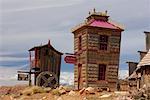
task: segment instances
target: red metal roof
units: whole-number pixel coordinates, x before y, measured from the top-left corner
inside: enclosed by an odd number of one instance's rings
[[[93,26],[105,28],[116,29],[120,29],[120,28],[106,21],[96,20],[95,20],[89,24],[91,25],[89,26]]]

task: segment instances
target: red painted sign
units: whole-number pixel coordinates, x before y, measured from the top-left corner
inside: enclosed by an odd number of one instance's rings
[[[64,59],[66,63],[68,63],[75,64],[76,62],[76,57],[74,56],[66,56]]]

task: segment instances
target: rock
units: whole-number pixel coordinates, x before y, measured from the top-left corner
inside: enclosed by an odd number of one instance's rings
[[[97,93],[98,92],[102,92],[103,90],[100,88],[96,88]]]
[[[147,98],[148,96],[148,94],[143,94],[143,96]]]
[[[113,94],[105,94],[101,96],[99,97],[101,98],[107,98],[111,96]]]
[[[64,86],[66,87],[62,87],[67,91],[65,92],[69,92],[73,89],[70,87]]]
[[[117,100],[134,100],[129,97],[125,96],[124,96],[120,96],[115,99]]]
[[[45,100],[47,97],[45,96],[41,99]]]
[[[142,87],[142,89],[139,89],[139,92],[145,93],[145,91]]]
[[[85,96],[83,99],[84,100],[88,100]]]
[[[85,89],[85,92],[88,94],[95,94],[95,89],[91,87],[89,87]]]
[[[66,91],[63,86],[59,86],[59,88],[58,89],[60,94],[66,94]]]
[[[145,89],[147,88],[146,84],[144,84],[142,88]]]
[[[82,95],[85,90],[85,88],[83,88],[79,91],[80,95],[81,93]]]
[[[64,89],[64,88],[61,84],[58,89],[60,90]]]
[[[11,89],[12,88],[3,86],[1,87],[0,88],[0,95],[5,95],[10,94]]]
[[[64,100],[62,99],[64,98],[60,97],[56,100]]]
[[[71,90],[68,94],[70,96],[76,96],[76,93],[75,92]]]
[[[110,88],[107,88],[107,92],[110,92]]]
[[[60,91],[59,89],[60,94],[66,94],[66,90],[65,89],[61,89]]]
[[[48,93],[52,90],[49,86],[48,88],[44,88],[44,90],[47,94]]]

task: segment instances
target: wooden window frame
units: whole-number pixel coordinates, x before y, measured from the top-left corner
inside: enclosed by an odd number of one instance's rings
[[[106,35],[100,35],[99,38],[99,49],[102,50],[107,51],[108,49],[108,36]]]
[[[78,45],[78,50],[81,50],[82,48],[81,49],[82,45],[82,37],[80,35],[79,37],[78,40],[79,38]]]

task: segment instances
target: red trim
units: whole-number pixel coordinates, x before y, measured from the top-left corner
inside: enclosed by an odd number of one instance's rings
[[[69,63],[74,64],[78,61],[77,60],[75,56],[66,56],[64,59],[66,63]]]
[[[37,67],[37,48],[35,48],[35,67]]]
[[[30,68],[30,70],[32,66],[31,55],[31,51],[29,51],[29,56]]]

